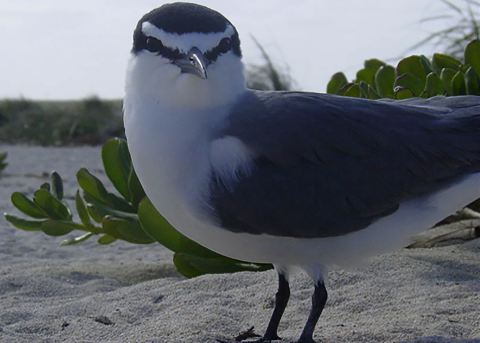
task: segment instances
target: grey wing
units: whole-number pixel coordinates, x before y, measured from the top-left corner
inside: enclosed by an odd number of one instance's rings
[[[241,106],[235,106],[221,135],[238,137],[256,155],[254,172],[242,176],[232,189],[226,189],[215,175],[211,180],[211,202],[223,227],[231,231],[294,237],[322,237],[335,236],[363,229],[377,219],[396,211],[401,203],[455,181],[466,174],[480,171],[480,97],[439,98],[398,102],[374,101],[319,94],[290,92],[252,92],[241,99]]]

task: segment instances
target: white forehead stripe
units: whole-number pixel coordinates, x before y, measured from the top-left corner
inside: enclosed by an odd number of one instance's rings
[[[210,50],[218,45],[221,39],[232,36],[236,30],[229,24],[224,32],[210,33],[187,33],[183,34],[169,33],[163,30],[148,22],[144,22],[142,25],[142,32],[148,37],[153,37],[161,41],[163,45],[173,49],[179,49],[179,51],[185,53],[195,46],[203,53]]]

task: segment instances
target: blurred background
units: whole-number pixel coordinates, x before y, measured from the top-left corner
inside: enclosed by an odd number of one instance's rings
[[[132,42],[132,33],[140,17],[147,12],[166,3],[162,1],[93,0],[75,1],[51,0],[0,0],[0,142],[22,142],[46,145],[57,144],[102,144],[107,136],[121,135],[121,99],[123,95],[125,71]],[[250,87],[259,88],[276,88],[265,73],[265,65],[270,63],[278,70],[285,88],[306,91],[325,92],[327,84],[333,74],[342,70],[348,78],[353,80],[366,59],[377,58],[394,65],[403,57],[414,54],[422,54],[430,57],[435,52],[452,53],[451,43],[456,39],[452,27],[466,26],[471,28],[475,23],[468,22],[471,17],[478,18],[480,3],[476,0],[404,0],[400,2],[377,0],[354,1],[350,0],[261,0],[224,1],[220,0],[197,1],[222,13],[235,25],[240,34]],[[50,124],[53,120],[57,125],[54,131]],[[65,113],[74,115],[65,118]]]
[[[362,65],[364,60],[374,57],[385,60],[401,57],[417,42],[446,25],[445,21],[420,22],[424,18],[448,13],[449,9],[444,2],[436,0],[404,0],[400,2],[377,0],[354,1],[350,0],[331,1],[327,0],[246,0],[238,1],[205,0],[196,2],[221,12],[235,25],[240,34],[246,64],[261,63],[261,55],[253,40],[252,36],[262,45],[275,62],[287,67],[299,89],[324,93],[329,77],[337,71],[343,71],[350,77]],[[0,0],[0,98],[63,99],[75,99],[96,95],[101,98],[116,99],[123,97],[124,72],[129,56],[134,28],[141,15],[169,1],[92,0],[76,1],[50,0],[24,0],[20,1]],[[432,54],[435,49],[431,46],[424,46],[408,53]]]

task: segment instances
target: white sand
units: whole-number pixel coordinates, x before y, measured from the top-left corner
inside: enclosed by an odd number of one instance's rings
[[[178,275],[171,261],[172,254],[158,244],[142,246],[119,242],[109,246],[100,246],[93,240],[76,246],[62,247],[57,246],[65,237],[53,238],[40,233],[24,232],[13,227],[1,217],[0,222],[0,342],[214,342],[218,339],[233,340],[240,333],[255,325],[256,332],[263,333],[272,310],[274,294],[277,286],[274,272],[213,275],[188,280]],[[325,343],[336,342],[480,342],[480,239],[463,244],[429,249],[404,250],[375,258],[362,269],[355,271],[331,270],[327,286],[330,296],[317,328],[315,338]],[[76,189],[75,173],[82,165],[101,177],[100,148],[52,148],[0,146],[0,151],[9,151],[8,166],[0,183],[0,212],[17,213],[9,201],[12,191],[23,191],[31,195],[44,180],[37,177],[56,169],[65,180],[67,197],[72,198]],[[292,296],[280,328],[284,343],[297,339],[309,312],[312,285],[304,275],[299,275],[291,282]],[[479,222],[464,222],[459,225],[478,225]]]

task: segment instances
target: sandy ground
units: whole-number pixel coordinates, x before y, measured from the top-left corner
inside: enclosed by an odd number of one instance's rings
[[[158,244],[142,246],[118,242],[108,246],[99,246],[94,239],[76,246],[64,247],[57,246],[64,238],[53,238],[37,232],[24,232],[13,227],[2,217],[0,221],[0,342],[216,342],[220,340],[233,340],[237,335],[255,325],[256,332],[263,333],[272,310],[274,294],[277,286],[275,272],[210,275],[188,280],[176,272],[171,260],[172,254]],[[480,239],[462,244],[430,249],[406,249],[373,259],[362,269],[353,271],[331,270],[327,287],[330,296],[314,337],[321,342],[446,342],[455,343],[480,342]],[[66,196],[72,199],[77,187],[74,173],[83,165],[103,179],[99,148],[53,148],[0,146],[0,151],[9,151],[9,165],[0,181],[0,212],[17,213],[9,201],[12,191],[22,191],[30,196],[44,181],[41,176],[55,168],[65,180]],[[293,278],[291,299],[280,328],[281,342],[293,342],[298,336],[309,312],[312,284],[301,274]],[[479,225],[468,221],[459,225]]]

